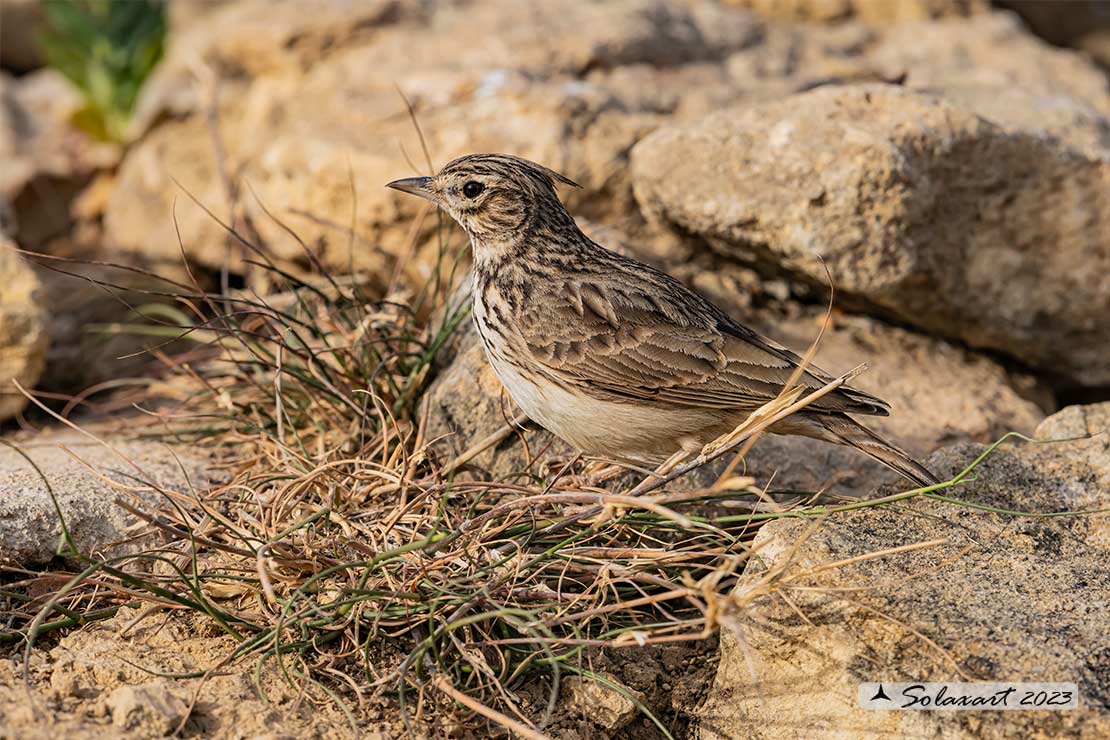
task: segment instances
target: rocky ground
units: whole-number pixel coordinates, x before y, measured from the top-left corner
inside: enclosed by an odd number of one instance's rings
[[[752,588],[768,572],[785,566],[806,574],[788,600],[762,602],[738,634],[722,634],[721,663],[707,701],[699,709],[699,738],[782,737],[806,727],[821,735],[1010,737],[1020,727],[1048,737],[1100,737],[1110,731],[1106,678],[1110,669],[1103,617],[1110,605],[1110,580],[1100,564],[1110,542],[1106,518],[1053,518],[1052,512],[1106,509],[1110,466],[1106,436],[1099,438],[1010,450],[990,460],[976,481],[960,491],[960,499],[1028,515],[991,514],[934,502],[848,515],[830,522],[807,539],[803,552],[791,552],[806,524],[780,521],[763,528],[757,538],[762,564],[749,568],[743,588]],[[1066,675],[1081,687],[1084,710],[1010,718],[1002,713],[866,712],[841,688],[864,680],[895,681],[906,675],[954,678],[961,674],[975,681],[1006,675],[1029,681],[1055,681]],[[1072,438],[1105,430],[1110,404],[1068,408],[1038,426],[1037,439]],[[811,573],[823,563],[934,539],[944,539],[943,546],[860,563],[834,572]],[[954,474],[982,449],[970,442],[942,448],[929,461],[942,474]]]
[[[806,522],[782,519],[763,526],[739,590],[757,588],[767,572],[793,571],[792,591],[760,601],[714,643],[596,657],[601,669],[685,737],[1110,735],[1110,587],[1103,561],[1110,546],[1105,513],[1053,518],[1042,514],[1110,508],[1110,320],[1110,23],[1096,3],[1072,3],[1087,21],[1025,3],[1018,14],[979,0],[614,1],[602,3],[423,0],[229,0],[217,3],[172,2],[168,55],[145,87],[125,145],[94,144],[67,122],[80,101],[62,78],[4,32],[0,56],[0,437],[28,454],[0,446],[0,579],[65,567],[55,499],[82,551],[109,554],[136,547],[134,521],[114,499],[152,501],[160,488],[203,487],[235,466],[197,446],[172,446],[128,434],[130,407],[180,345],[134,354],[162,339],[110,330],[164,300],[168,280],[268,290],[266,274],[219,223],[232,224],[261,244],[282,271],[359,271],[375,291],[426,280],[442,244],[461,250],[461,235],[381,184],[429,169],[468,151],[505,151],[545,163],[584,186],[563,196],[592,238],[670,271],[748,324],[799,351],[814,341],[829,301],[826,268],[836,284],[835,310],[815,362],[833,373],[869,363],[856,385],[889,400],[895,412],[873,425],[942,472],[954,475],[1006,431],[1047,440],[1096,435],[1069,443],[1007,445],[950,494],[989,511],[926,498],[838,514],[811,533]],[[346,737],[352,730],[337,709],[307,704],[274,675],[238,664],[205,681],[163,678],[218,663],[233,645],[196,617],[143,620],[129,607],[108,620],[51,638],[30,653],[28,697],[19,647],[0,666],[0,736],[153,737],[174,733],[219,737]],[[501,436],[460,473],[497,480],[548,476],[573,452],[541,430],[503,427],[516,414],[465,325],[440,356],[426,401],[435,454],[449,461],[495,433]],[[964,675],[985,679],[1077,681],[1083,708],[1073,713],[866,713],[854,708],[855,684],[873,678],[952,679]],[[746,472],[779,488],[872,497],[893,491],[886,471],[846,450],[797,439],[766,438],[748,455]],[[623,694],[571,680],[550,733],[563,738],[662,736]],[[38,411],[19,388],[37,390],[123,453],[122,457]],[[396,737],[406,733],[387,701],[366,700],[363,736]],[[939,538],[945,544],[825,571],[820,564]],[[0,0],[1,29],[34,24],[32,3]],[[123,262],[130,271],[57,259]],[[433,732],[463,736],[473,729],[443,724]],[[158,485],[136,485],[135,464]]]

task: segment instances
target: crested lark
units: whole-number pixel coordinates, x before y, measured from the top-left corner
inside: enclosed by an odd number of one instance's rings
[[[576,184],[548,168],[509,155],[479,154],[455,159],[434,177],[415,177],[390,182],[388,187],[428,199],[447,212],[469,235],[473,253],[473,315],[491,365],[518,405],[535,421],[580,450],[628,459],[657,462],[682,448],[696,449],[726,433],[779,393],[801,360],[798,355],[734,321],[720,309],[664,273],[603,248],[584,235],[558,198],[555,183]],[[852,419],[849,414],[888,415],[889,405],[870,394],[844,386],[770,428],[772,432],[807,436],[857,448],[917,484],[930,486],[938,480],[923,466]],[[828,374],[810,365],[798,381],[813,391],[832,380]]]

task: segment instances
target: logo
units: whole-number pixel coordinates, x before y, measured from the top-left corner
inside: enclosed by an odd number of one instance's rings
[[[876,710],[939,710],[988,711],[1017,710],[1072,710],[1079,707],[1078,686],[1074,683],[995,682],[867,682],[859,685],[857,692],[858,706],[863,709]]]
[[[880,683],[876,692],[871,698],[872,701],[880,700],[890,701],[890,698],[885,692],[882,684]]]

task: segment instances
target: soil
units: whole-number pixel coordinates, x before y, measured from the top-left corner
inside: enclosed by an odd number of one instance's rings
[[[336,706],[317,705],[284,680],[273,661],[261,668],[257,683],[251,658],[213,672],[208,678],[172,678],[216,668],[232,653],[236,642],[202,619],[165,613],[149,615],[132,628],[141,611],[124,607],[113,618],[67,634],[50,647],[31,650],[28,685],[24,684],[22,651],[0,659],[0,738],[64,738],[98,740],[106,737],[155,738],[169,736],[183,722],[180,737],[235,738],[269,738],[294,737],[320,740],[351,737],[353,732]],[[365,729],[362,737],[403,737],[401,724],[382,720],[380,726]]]
[[[272,659],[259,666],[254,656],[226,663],[237,643],[208,620],[195,614],[152,612],[124,607],[113,618],[83,627],[32,649],[25,684],[23,650],[16,647],[0,658],[0,738],[102,740],[106,737],[159,738],[178,732],[180,737],[336,740],[357,737],[372,740],[413,737],[454,738],[505,737],[503,730],[477,716],[465,725],[438,717],[432,707],[424,723],[407,729],[394,696],[364,697],[356,732],[337,703],[290,684]],[[717,639],[654,647],[590,652],[584,662],[592,670],[617,680],[639,698],[675,737],[682,737],[716,674]],[[653,740],[666,737],[650,719],[638,711],[623,727],[604,727],[562,700],[544,732],[557,740]],[[518,692],[526,704],[546,702],[547,687],[534,682]],[[344,694],[337,677],[336,689],[355,710],[358,698]],[[393,659],[382,655],[383,665]]]

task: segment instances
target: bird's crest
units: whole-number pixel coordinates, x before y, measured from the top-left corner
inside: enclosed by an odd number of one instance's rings
[[[579,184],[564,175],[544,166],[526,159],[510,155],[500,154],[473,154],[458,158],[450,162],[443,168],[443,172],[466,169],[477,174],[499,175],[518,180],[522,178],[541,183],[554,192],[557,182],[572,186],[576,188],[582,188]]]

